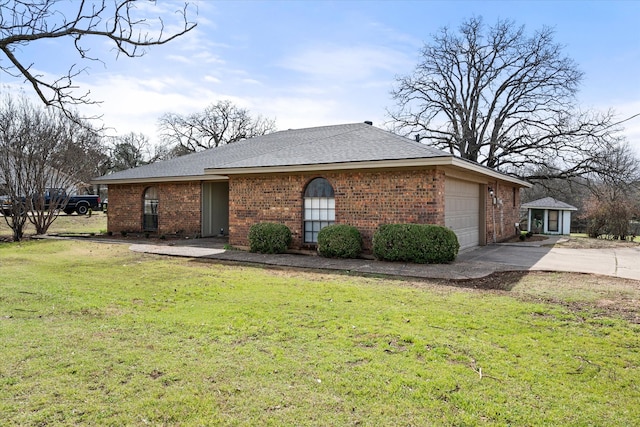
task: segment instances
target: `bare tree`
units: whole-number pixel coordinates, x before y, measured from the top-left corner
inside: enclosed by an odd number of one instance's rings
[[[609,151],[593,158],[593,172],[580,176],[565,178],[546,178],[554,173],[542,167],[527,172],[527,176],[542,177],[530,180],[533,184],[532,188],[523,190],[522,201],[529,201],[549,196],[559,199],[577,207],[578,213],[572,216],[572,228],[588,233],[592,237],[606,236],[622,238],[629,233],[631,220],[637,218],[640,213],[640,204],[638,197],[640,186],[640,163],[634,151],[626,141],[620,140],[617,145],[610,147]]]
[[[163,159],[168,156],[167,150],[163,146],[153,145],[147,136],[141,133],[131,132],[127,134],[111,138],[111,143],[108,169],[105,173],[115,172],[124,170],[155,162]]]
[[[169,146],[174,146],[174,152],[178,155],[199,151],[238,141],[244,139],[267,134],[276,130],[275,121],[261,116],[252,117],[248,110],[235,106],[231,101],[225,100],[210,105],[203,111],[184,116],[176,113],[166,113],[159,120],[160,138]]]
[[[530,188],[523,188],[521,191],[521,200],[523,203],[547,197],[552,197],[574,206],[580,208],[583,200],[589,195],[589,180],[583,177],[573,177],[569,178],[551,178],[528,181],[534,185]],[[531,171],[527,170],[522,174],[526,176],[532,175],[547,177],[553,175],[554,172],[542,167]]]
[[[70,65],[66,74],[52,80],[47,79],[35,71],[36,64],[25,63],[20,56],[22,47],[45,40],[67,38],[74,46],[80,58],[95,61],[99,59],[91,53],[86,43],[88,39],[95,38],[110,40],[114,44],[117,53],[130,57],[138,57],[144,55],[148,47],[164,44],[192,30],[197,24],[188,21],[188,2],[176,12],[180,23],[178,29],[167,33],[164,20],[160,18],[151,22],[143,16],[144,8],[137,8],[141,2],[134,0],[80,0],[72,2],[61,2],[57,0],[0,0],[0,51],[9,62],[0,62],[0,71],[15,77],[22,77],[31,85],[38,96],[46,105],[58,107],[73,117],[69,106],[95,103],[89,97],[89,92],[79,95],[75,93],[74,79],[87,69],[74,64]]]
[[[101,150],[99,135],[87,125],[80,125],[81,120],[77,118],[71,119],[59,109],[36,107],[24,98],[17,100],[5,96],[0,107],[0,179],[4,184],[10,210],[5,213],[5,220],[13,232],[14,241],[21,240],[27,219],[33,224],[37,234],[44,234],[57,217],[58,213],[57,208],[65,205],[71,193],[77,188],[86,184],[86,179],[95,173]]]
[[[640,179],[640,163],[628,143],[624,142],[617,147],[611,150],[606,157],[602,159],[601,172],[590,177],[589,188],[591,195],[585,202],[585,209],[582,216],[588,221],[588,232],[591,237],[597,237],[604,235],[614,238],[624,239],[629,233],[631,219],[640,212],[640,204],[637,200],[638,186]]]
[[[552,29],[544,27],[530,35],[511,21],[499,21],[488,29],[480,18],[472,18],[462,23],[457,32],[445,27],[423,48],[421,61],[410,75],[399,78],[392,95],[398,105],[397,111],[389,112],[396,131],[406,134],[462,157],[489,167],[522,175],[523,167],[544,166],[548,177],[571,177],[594,171],[600,164],[598,158],[605,155],[617,144],[616,134],[621,130],[612,112],[600,113],[579,111],[574,101],[583,75],[572,59],[563,55],[561,46],[554,42]]]

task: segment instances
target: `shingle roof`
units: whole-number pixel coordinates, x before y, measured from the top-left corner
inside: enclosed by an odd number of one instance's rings
[[[531,185],[519,179],[454,156],[448,153],[364,123],[347,124],[282,131],[237,142],[196,153],[95,178],[92,182],[98,184],[141,182],[150,182],[224,179],[231,174],[300,170],[304,171],[369,167],[387,167],[433,165],[447,165],[510,182],[522,187]]]
[[[336,163],[428,158],[439,157],[453,157],[448,153],[416,142],[364,123],[347,124],[281,131],[249,139],[172,159],[119,172],[97,178],[93,181],[106,183],[113,180],[129,180],[197,176],[203,176],[205,169],[218,169],[306,165],[318,165]]]
[[[566,210],[570,210],[574,211],[578,209],[577,208],[564,202],[563,202],[551,197],[548,197],[529,202],[521,205],[522,208],[529,209],[543,209]]]

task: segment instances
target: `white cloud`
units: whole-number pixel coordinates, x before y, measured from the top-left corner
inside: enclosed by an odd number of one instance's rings
[[[308,49],[284,60],[279,64],[284,68],[308,75],[313,78],[321,80],[334,80],[355,82],[370,78],[380,72],[390,74],[407,69],[407,63],[411,62],[405,55],[398,51],[383,47],[371,46],[348,47],[333,45]]]
[[[112,129],[109,134],[125,134],[131,132],[142,132],[153,140],[157,139],[157,121],[165,113],[171,112],[185,114],[203,110],[209,104],[225,99],[241,107],[247,108],[254,114],[269,116],[261,107],[271,103],[249,97],[236,96],[232,94],[216,91],[202,85],[200,80],[191,80],[186,76],[182,77],[160,76],[153,77],[116,75],[102,74],[99,79],[93,76],[93,83],[81,83],[82,87],[91,91],[92,98],[101,101],[99,105],[83,107],[81,113],[88,116],[102,116],[103,125]],[[203,81],[216,84],[221,82],[218,78],[211,76],[204,76]]]
[[[210,75],[205,75],[204,77],[203,75],[203,80],[206,82],[217,84],[221,83],[221,80],[218,78],[214,76]]]
[[[253,100],[254,109],[267,117],[275,118],[279,129],[302,128],[317,125],[323,123],[327,124],[332,123],[332,117],[339,108],[335,101],[328,99],[315,99],[303,97],[277,97],[264,99],[259,98]]]
[[[184,64],[188,64],[192,63],[192,59],[185,56],[179,55],[167,55],[165,58],[172,61],[177,62],[183,63]]]
[[[152,140],[156,138],[158,118],[163,114],[168,112],[189,113],[203,108],[206,104],[206,97],[194,96],[195,87],[187,80],[179,78],[132,78],[120,75],[109,75],[105,78],[95,79],[93,84],[86,83],[81,86],[90,90],[93,98],[101,101],[100,105],[83,107],[81,113],[85,115],[101,115],[104,126],[114,129],[112,133],[121,134],[132,132],[140,132],[149,136]]]
[[[185,56],[187,55],[170,54],[163,57],[164,60],[168,60],[184,64],[185,65],[191,65],[196,66],[204,64],[223,64],[226,62],[219,57],[208,52],[203,51],[193,55]]]

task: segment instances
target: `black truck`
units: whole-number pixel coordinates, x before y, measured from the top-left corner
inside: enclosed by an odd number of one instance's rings
[[[51,203],[55,204],[55,208],[63,211],[67,214],[71,214],[75,212],[79,215],[86,215],[90,209],[94,210],[100,208],[100,197],[97,195],[68,195],[64,189],[50,188],[45,191],[43,195],[44,204],[43,208],[48,211],[51,207]],[[6,197],[2,199],[2,211],[4,215],[10,215],[12,210],[12,201]],[[38,196],[33,196],[34,203],[35,205]],[[23,198],[23,202],[27,199]]]

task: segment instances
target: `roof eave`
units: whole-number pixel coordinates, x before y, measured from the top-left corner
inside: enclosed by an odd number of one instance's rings
[[[533,185],[521,179],[495,171],[489,168],[455,157],[453,157],[452,165],[464,169],[485,175],[487,175],[491,177],[502,181],[506,181],[517,185],[521,187],[531,188]]]
[[[203,175],[170,176],[156,177],[130,178],[113,179],[105,178],[99,178],[91,180],[91,184],[96,185],[127,184],[150,183],[173,182],[207,181],[224,181],[228,180],[228,177],[217,174],[207,174]]]
[[[462,160],[450,155],[436,157],[407,159],[348,162],[313,164],[250,167],[220,168],[209,168],[205,169],[205,174],[230,175],[262,174],[271,173],[288,173],[318,171],[330,171],[343,170],[366,169],[402,168],[413,167],[436,166],[451,166],[512,183],[522,187],[531,188],[531,184],[517,178],[497,172],[473,163]]]
[[[528,209],[553,210],[572,211],[576,211],[579,209],[575,207],[570,207],[548,206],[535,206],[523,204],[521,207],[523,209]]]
[[[362,161],[308,164],[269,166],[247,167],[217,168],[211,168],[205,169],[205,174],[233,175],[298,172],[366,169],[392,168],[405,167],[450,165],[450,156],[442,157],[392,160]]]

